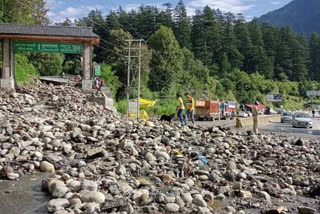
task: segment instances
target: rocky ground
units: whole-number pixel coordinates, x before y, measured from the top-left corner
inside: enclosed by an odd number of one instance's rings
[[[43,180],[43,190],[49,192],[51,199],[48,203],[48,212],[57,214],[134,213],[242,213],[294,213],[309,214],[318,213],[320,189],[316,187],[320,180],[320,140],[306,140],[263,134],[257,136],[236,130],[225,130],[213,127],[207,128],[182,128],[175,125],[171,126],[157,122],[137,122],[103,108],[96,104],[87,102],[86,96],[78,89],[67,86],[55,86],[41,85],[37,88],[23,88],[13,92],[0,91],[0,179],[19,180],[23,176],[41,171],[51,173],[50,177]]]

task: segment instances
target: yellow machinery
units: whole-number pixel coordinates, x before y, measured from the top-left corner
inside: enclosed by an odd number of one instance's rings
[[[145,99],[140,98],[140,109],[141,107],[145,107],[154,106],[156,103],[156,101],[145,100]],[[145,120],[149,120],[149,117],[146,111],[145,110],[141,110],[139,111],[140,119]],[[135,112],[130,112],[129,115],[130,118],[136,119],[137,117],[137,113]]]

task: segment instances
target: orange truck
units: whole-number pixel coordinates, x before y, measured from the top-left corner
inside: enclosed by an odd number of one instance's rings
[[[216,119],[221,119],[234,118],[237,112],[237,103],[232,101],[224,101],[218,102],[220,101],[207,100],[203,101],[199,100],[200,101],[196,101],[196,105],[195,118],[197,120],[210,120],[212,121]]]
[[[202,101],[198,100],[200,101],[196,101],[195,118],[197,120],[212,120],[219,119],[220,113],[220,102],[218,101],[209,100],[205,101]]]

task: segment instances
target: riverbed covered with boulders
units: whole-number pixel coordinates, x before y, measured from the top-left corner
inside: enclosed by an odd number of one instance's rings
[[[20,88],[15,92],[0,91],[0,180],[17,180],[16,183],[28,176],[42,172],[42,190],[49,195],[47,207],[49,213],[62,214],[83,214],[116,213],[122,214],[145,213],[159,214],[172,213],[228,213],[232,214],[259,213],[275,214],[280,213],[293,213],[310,214],[319,212],[320,180],[320,139],[301,139],[270,134],[261,134],[257,135],[239,130],[216,127],[205,128],[197,127],[181,127],[177,124],[170,125],[156,120],[146,122],[142,121],[138,122],[96,104],[87,101],[87,96],[79,89],[69,86],[41,85],[36,88]],[[1,193],[0,198],[6,196]]]

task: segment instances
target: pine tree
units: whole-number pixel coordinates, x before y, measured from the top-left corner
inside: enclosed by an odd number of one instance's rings
[[[200,60],[195,59],[194,55],[191,51],[186,48],[182,48],[183,60],[183,70],[182,74],[179,79],[180,88],[188,91],[190,90],[201,89],[205,89],[209,78],[209,69],[205,66],[203,64]]]
[[[116,13],[112,11],[107,17],[106,16],[105,23],[106,25],[108,30],[117,30],[121,29],[121,25],[118,18]]]
[[[189,17],[187,15],[186,8],[182,0],[181,0],[175,9],[175,25],[174,30],[175,36],[177,39],[181,47],[191,48],[190,36],[191,32],[191,25]]]
[[[167,9],[161,11],[157,16],[157,23],[158,27],[163,26],[165,26],[172,29],[174,28],[173,11],[172,5],[169,3],[164,3],[166,4],[161,5]]]
[[[219,76],[222,77],[227,77],[229,73],[230,72],[232,67],[230,63],[229,64],[229,59],[227,54],[225,53],[223,53],[220,65]]]
[[[227,14],[226,19],[224,23],[223,39],[222,44],[222,52],[221,62],[225,61],[225,57],[223,56],[225,53],[227,57],[232,69],[240,69],[242,66],[243,62],[242,62],[244,57],[243,56],[239,51],[237,48],[237,42],[233,29],[233,21],[234,17],[229,14]],[[229,72],[231,71],[226,71]]]
[[[176,81],[177,76],[180,76],[182,71],[182,54],[178,43],[174,36],[173,32],[171,29],[164,26],[161,26],[150,39],[149,43],[151,48],[153,49],[152,59],[151,61],[152,67],[150,75],[149,86],[152,91],[165,92],[170,91],[171,88]]]
[[[273,67],[273,63],[271,59],[266,55],[264,47],[262,30],[260,25],[257,19],[255,19],[251,22],[250,22],[248,26],[252,43],[253,45],[251,58],[249,63],[249,67],[248,72],[253,73],[258,72],[268,78],[272,78],[274,76]]]
[[[290,58],[290,49],[286,34],[284,29],[281,29],[280,31],[279,38],[279,42],[276,50],[275,65],[275,76],[276,76],[278,80],[283,80],[288,79],[292,72],[292,61]]]
[[[311,62],[309,68],[309,76],[310,76],[312,80],[320,81],[320,35],[313,33],[311,36],[309,44],[310,50],[310,60]]]
[[[128,31],[131,35],[135,35],[136,34],[136,30],[129,21],[128,22],[129,17],[128,13],[120,6],[117,12],[117,14],[118,20],[120,25],[123,30]]]
[[[95,48],[94,51],[94,55],[95,55],[94,59],[95,61],[100,63],[106,61],[111,52],[107,51],[105,47],[109,47],[109,43],[106,41],[109,40],[110,34],[110,29],[119,29],[120,25],[116,16],[113,12],[108,16],[107,17],[106,21],[105,21],[101,11],[99,10],[93,10],[89,12],[88,16],[78,20],[76,24],[79,26],[85,26],[92,27],[95,34],[99,35],[102,39],[100,42],[100,46]]]
[[[152,6],[145,6],[147,7],[141,6],[139,9],[137,16],[137,28],[139,33],[145,37],[142,39],[148,40],[153,33],[158,29],[157,17],[159,13],[158,9],[156,7]]]
[[[243,62],[243,64],[241,68],[244,71],[248,73],[249,71],[249,66],[250,60],[252,53],[253,45],[251,40],[250,35],[248,28],[248,25],[241,19],[236,22],[234,29],[237,40],[237,47],[240,52],[243,56],[244,57]]]
[[[215,12],[208,6],[204,8],[203,12],[197,11],[193,19],[192,33],[191,35],[192,45],[192,49],[196,57],[202,61],[205,65],[210,67],[214,65],[218,60],[218,54],[221,50],[221,32],[217,24]]]
[[[66,18],[63,22],[59,23],[55,23],[55,25],[60,26],[74,26],[75,24],[73,21],[68,18]]]

